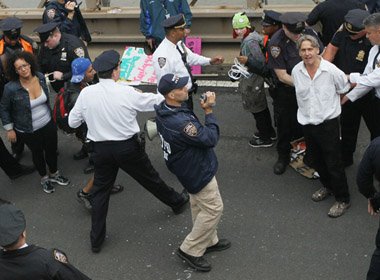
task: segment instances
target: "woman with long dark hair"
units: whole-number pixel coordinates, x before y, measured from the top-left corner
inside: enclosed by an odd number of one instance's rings
[[[1,117],[4,127],[7,131],[7,137],[10,142],[14,142],[18,139],[22,139],[24,143],[28,146],[32,153],[33,162],[41,177],[41,184],[45,193],[52,193],[55,189],[53,183],[61,185],[69,185],[69,180],[61,175],[57,168],[57,130],[51,116],[51,110],[49,100],[49,94],[44,75],[37,71],[37,64],[34,56],[28,52],[16,51],[9,59],[7,63],[7,74],[10,82],[6,84],[1,102]],[[47,174],[46,164],[50,172]]]

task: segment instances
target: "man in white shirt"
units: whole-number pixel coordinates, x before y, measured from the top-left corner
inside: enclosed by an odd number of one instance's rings
[[[189,98],[187,102],[188,106],[191,110],[193,109],[192,94],[195,94],[197,90],[197,85],[192,75],[190,66],[197,65],[212,65],[223,64],[224,58],[220,56],[216,56],[212,58],[208,58],[194,53],[184,45],[183,41],[185,34],[186,23],[183,13],[164,20],[162,24],[165,29],[166,38],[165,38],[155,51],[153,55],[153,64],[157,78],[157,83],[159,83],[161,77],[167,74],[173,74],[180,77],[187,76],[191,76],[186,86],[189,94]]]
[[[175,214],[181,213],[189,199],[187,192],[179,193],[165,183],[153,167],[139,140],[138,134],[140,130],[136,118],[137,112],[154,111],[154,104],[158,104],[164,99],[162,95],[150,93],[140,93],[132,87],[116,83],[120,74],[120,54],[113,50],[104,52],[94,60],[93,67],[97,72],[99,77],[99,83],[87,87],[82,90],[69,116],[69,125],[74,128],[78,127],[85,121],[88,127],[87,138],[92,141],[91,145],[93,150],[92,157],[95,169],[93,188],[90,193],[92,206],[92,219],[91,242],[93,252],[98,253],[105,238],[106,232],[106,220],[111,190],[116,178],[119,167],[126,172],[156,197],[171,208]]]
[[[373,46],[370,51],[367,64],[364,70],[363,74],[357,73],[352,73],[348,76],[351,83],[356,85],[348,94],[343,97],[342,104],[344,104],[349,100],[353,102],[367,94],[373,89],[375,89],[375,95],[377,98],[372,99],[371,106],[367,109],[371,111],[373,123],[372,122],[373,127],[371,133],[371,140],[379,136],[380,136],[380,118],[378,117],[380,112],[380,47],[379,49],[380,41],[380,13],[375,13],[367,17],[363,22],[367,36]]]
[[[339,125],[338,118],[341,112],[340,99],[339,94],[344,94],[350,89],[350,85],[345,74],[334,65],[319,56],[319,43],[313,36],[305,35],[298,40],[297,45],[299,50],[299,54],[302,59],[293,69],[291,74],[295,88],[298,106],[297,117],[298,122],[303,126],[304,135],[308,150],[313,159],[313,164],[320,176],[320,180],[323,187],[312,195],[312,200],[316,202],[321,201],[328,197],[330,194],[334,194],[336,201],[328,212],[328,216],[335,218],[341,216],[350,206],[350,198],[347,181],[341,157]]]

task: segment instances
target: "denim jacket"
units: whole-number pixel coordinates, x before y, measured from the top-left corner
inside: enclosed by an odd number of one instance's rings
[[[21,132],[28,133],[33,133],[32,117],[31,110],[29,94],[25,88],[23,88],[19,80],[8,82],[5,86],[3,96],[1,100],[0,108],[1,112],[1,118],[3,125],[3,127],[7,130],[15,129]],[[43,91],[47,98],[46,102],[50,110],[49,96],[49,92],[46,84],[44,74],[37,72],[36,75],[38,78]]]

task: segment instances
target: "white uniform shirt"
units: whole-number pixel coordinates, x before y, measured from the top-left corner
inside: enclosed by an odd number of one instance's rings
[[[177,49],[177,45],[183,52],[182,44],[182,40],[175,45],[165,37],[159,46],[155,51],[153,55],[153,64],[157,78],[158,83],[163,75],[168,74],[174,74],[180,77],[190,76],[188,71],[185,66],[180,53]],[[194,53],[189,49],[185,45],[185,49],[187,54],[187,61],[189,65],[209,65],[211,59]],[[191,79],[189,79],[187,86],[188,89],[191,89],[192,85]]]
[[[82,90],[74,106],[69,115],[69,125],[74,128],[78,127],[85,121],[88,128],[87,138],[95,142],[102,141],[118,141],[127,140],[140,131],[138,123],[136,119],[137,112],[154,111],[154,105],[162,102],[164,98],[161,94],[147,93],[140,93],[130,86],[120,84],[111,79],[100,79],[100,83],[86,87]]]
[[[291,74],[294,82],[298,107],[297,117],[298,121],[301,125],[305,125],[309,124],[316,125],[320,124],[327,120],[335,118],[339,116],[341,112],[340,98],[339,95],[346,92],[350,89],[350,85],[345,74],[333,64],[325,60],[321,59],[320,65],[312,81],[304,65],[303,61],[299,62],[293,69]]]
[[[379,51],[379,47],[380,46],[376,45],[371,48],[368,59],[367,64],[362,75],[359,73],[350,73],[350,82],[358,84],[347,94],[348,99],[353,102],[363,96],[375,87],[376,93],[376,97],[380,99],[380,55],[378,55]]]

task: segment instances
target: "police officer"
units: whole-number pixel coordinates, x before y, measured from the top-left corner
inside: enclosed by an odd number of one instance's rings
[[[178,14],[184,14],[186,23],[185,30],[187,36],[190,32],[191,22],[192,18],[192,14],[187,0],[140,0],[140,7],[141,11],[140,16],[140,29],[141,33],[145,36],[146,40],[151,52],[155,50],[165,37],[165,32],[162,23],[165,19]]]
[[[58,249],[52,249],[48,250],[34,245],[28,245],[26,242],[26,222],[23,212],[13,205],[5,203],[0,205],[0,246],[4,248],[0,253],[0,262],[1,280],[8,280],[35,279],[53,279],[58,280],[62,279],[70,280],[90,279],[68,262],[68,258],[65,253]]]
[[[380,137],[376,137],[370,144],[366,150],[360,163],[358,169],[356,181],[359,189],[360,193],[368,199],[368,213],[371,215],[378,215],[380,210],[380,192],[375,188],[374,183],[374,178],[380,183]],[[380,279],[380,226],[376,236],[376,248],[372,256],[370,266],[367,275],[367,280],[376,280]]]
[[[216,56],[212,58],[208,58],[194,53],[183,44],[182,40],[184,39],[185,35],[186,22],[183,14],[179,14],[168,18],[162,24],[165,29],[166,36],[165,38],[153,54],[153,64],[158,81],[158,83],[163,75],[170,73],[180,76],[190,76],[187,86],[189,93],[189,99],[187,102],[190,109],[193,109],[192,94],[197,93],[197,85],[192,75],[190,66],[195,65],[214,65],[223,63],[224,58],[220,56]]]
[[[212,109],[215,104],[215,93],[211,92],[204,93],[204,98],[201,102],[201,106],[205,113],[205,125],[203,126],[195,115],[184,103],[188,97],[187,85],[189,77],[181,77],[171,74],[165,74],[158,84],[158,89],[165,97],[165,101],[155,107],[157,128],[161,139],[165,162],[170,171],[174,173],[182,184],[188,191],[190,196],[193,225],[192,231],[187,236],[177,251],[177,255],[184,260],[192,267],[200,271],[206,272],[211,270],[211,266],[202,255],[214,251],[221,251],[227,249],[232,245],[228,239],[218,239],[217,229],[223,210],[223,204],[215,175],[218,168],[218,162],[213,148],[215,147],[219,138],[219,128]]]
[[[96,253],[100,251],[106,234],[106,222],[110,193],[120,167],[162,202],[171,207],[174,213],[181,213],[189,199],[188,193],[178,193],[164,182],[152,165],[139,140],[138,134],[140,130],[136,118],[137,112],[154,110],[153,105],[162,101],[163,97],[159,94],[141,93],[131,87],[122,85],[116,83],[120,75],[120,54],[113,50],[104,52],[94,60],[93,67],[97,72],[100,80],[97,84],[88,86],[83,89],[69,115],[69,125],[74,128],[78,127],[85,121],[88,127],[87,138],[92,141],[93,151],[92,157],[95,168],[94,183],[91,191],[92,213],[92,224],[91,237],[92,251]]]
[[[302,129],[297,120],[297,104],[294,86],[290,75],[293,68],[301,59],[295,42],[304,34],[312,35],[317,38],[317,34],[310,28],[305,26],[306,15],[298,12],[289,12],[282,15],[279,18],[282,23],[283,28],[279,30],[273,35],[269,44],[269,53],[268,65],[274,70],[277,80],[277,84],[273,92],[274,106],[274,114],[277,126],[277,132],[278,140],[277,145],[278,159],[273,168],[274,173],[278,175],[282,174],[286,171],[286,167],[290,161],[290,157],[291,141],[302,137]],[[321,47],[320,52],[323,50],[321,41],[320,44]]]
[[[88,30],[87,25],[82,15],[76,0],[72,1],[62,0],[57,0],[53,1],[46,2],[45,10],[43,14],[43,23],[48,23],[54,21],[60,23],[59,27],[61,32],[73,35],[79,38],[88,43],[91,42],[91,36]]]
[[[359,0],[329,0],[319,3],[309,14],[306,23],[310,26],[314,25],[320,21],[322,25],[322,34],[321,39],[324,45],[327,46],[331,40],[334,34],[339,28],[344,21],[344,18],[348,11],[355,9],[365,9],[364,4]]]
[[[0,24],[0,28],[3,32],[3,34],[0,38],[0,101],[3,94],[4,86],[8,81],[5,75],[6,62],[13,52],[17,50],[23,50],[32,53],[36,54],[38,50],[37,43],[30,38],[20,33],[23,23],[19,18],[15,17],[9,17],[2,20]],[[17,161],[21,159],[24,148],[24,144],[20,139],[16,142],[12,143],[12,154]]]
[[[367,11],[359,9],[355,9],[348,12],[345,17],[345,21],[343,25],[336,33],[324,51],[323,58],[333,63],[344,72],[348,74],[352,72],[363,72],[365,68],[370,50],[372,46],[370,42],[366,37],[366,32],[364,29],[363,20],[370,15]],[[342,107],[342,111],[340,119],[341,124],[342,152],[342,156],[343,162],[346,167],[353,164],[353,154],[356,148],[357,138],[362,115],[373,140],[374,136],[373,122],[369,108],[371,107],[372,99],[375,98],[374,94],[369,94],[353,102],[348,102]]]
[[[39,64],[43,73],[48,74],[53,88],[57,93],[64,86],[64,82],[70,79],[72,75],[71,70],[71,64],[74,59],[80,57],[89,57],[87,49],[79,38],[69,34],[61,33],[58,27],[59,23],[55,22],[50,22],[37,27],[34,31],[38,33],[41,41],[41,47],[38,56]]]
[[[342,98],[342,104],[345,104],[349,99],[352,103],[367,94],[373,89],[375,90],[375,98],[371,99],[371,103],[369,108],[367,108],[371,115],[372,125],[371,137],[375,137],[380,136],[380,121],[379,117],[380,107],[380,50],[379,46],[380,44],[380,13],[375,13],[366,18],[363,23],[367,33],[367,37],[373,46],[370,51],[367,63],[365,68],[363,74],[356,72],[349,75],[350,82],[356,85],[351,91]]]

